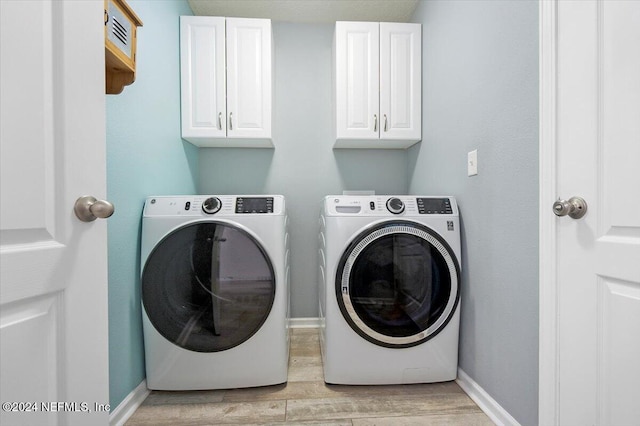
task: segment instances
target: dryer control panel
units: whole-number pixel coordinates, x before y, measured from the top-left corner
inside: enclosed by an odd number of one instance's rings
[[[235,212],[243,214],[252,213],[273,213],[274,199],[273,197],[236,197],[236,208]]]
[[[342,195],[326,196],[324,206],[326,214],[340,216],[408,216],[431,215],[459,215],[455,198],[444,196],[417,196],[395,195],[366,196],[352,195],[346,196]]]
[[[184,216],[205,217],[232,216],[253,214],[280,215],[285,214],[285,204],[284,197],[280,195],[204,195],[192,195],[190,196],[154,196],[146,198],[144,209],[144,216]]]

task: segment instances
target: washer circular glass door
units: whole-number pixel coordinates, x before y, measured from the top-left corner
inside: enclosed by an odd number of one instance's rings
[[[418,223],[403,221],[392,221],[375,225],[358,235],[343,253],[336,275],[336,296],[343,315],[353,330],[369,341],[380,346],[395,348],[403,348],[418,345],[437,335],[446,325],[454,314],[459,298],[459,265],[453,251],[443,238],[431,229]]]
[[[275,295],[275,273],[269,257],[259,242],[243,229],[227,223],[208,221],[186,225],[171,232],[156,245],[146,261],[142,275],[142,301],[146,312],[155,329],[172,343],[191,351],[212,352],[227,350],[243,343],[259,330],[271,310]]]

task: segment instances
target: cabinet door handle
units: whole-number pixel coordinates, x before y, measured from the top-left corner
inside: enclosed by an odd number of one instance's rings
[[[384,132],[387,132],[388,130],[388,121],[387,116],[388,115],[384,114]]]
[[[230,112],[229,115],[229,130],[233,130],[232,117],[232,112]]]
[[[377,114],[374,114],[374,127],[373,131],[376,132],[378,131],[378,123]]]
[[[222,113],[220,112],[219,111],[218,120],[218,126],[221,131],[222,129],[222,120],[221,122],[222,117]]]

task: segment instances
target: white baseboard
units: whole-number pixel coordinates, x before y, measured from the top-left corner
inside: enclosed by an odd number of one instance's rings
[[[498,426],[520,426],[520,424],[481,387],[470,377],[462,370],[458,367],[458,377],[456,381],[458,384],[490,419]]]
[[[122,426],[133,414],[136,410],[143,402],[149,394],[151,392],[147,389],[146,378],[113,410],[111,412],[109,418],[109,426]]]
[[[320,324],[320,319],[316,317],[310,317],[306,318],[289,318],[289,328],[319,328]]]

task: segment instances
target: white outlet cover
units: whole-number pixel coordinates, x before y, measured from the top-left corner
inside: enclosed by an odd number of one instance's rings
[[[469,151],[468,156],[467,162],[468,170],[468,176],[473,176],[478,174],[477,154],[477,150],[474,150],[470,152]]]

